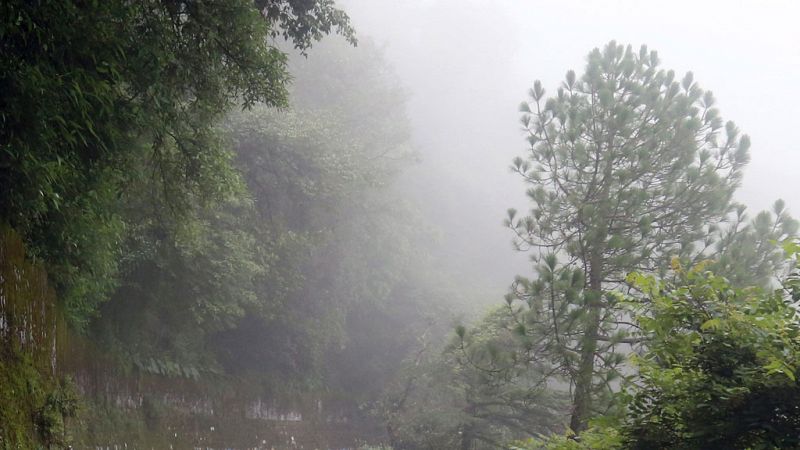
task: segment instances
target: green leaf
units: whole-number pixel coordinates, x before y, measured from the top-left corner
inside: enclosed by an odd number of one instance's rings
[[[720,328],[721,324],[721,322],[719,318],[713,318],[706,321],[702,324],[700,328],[704,331],[709,330],[716,330]]]

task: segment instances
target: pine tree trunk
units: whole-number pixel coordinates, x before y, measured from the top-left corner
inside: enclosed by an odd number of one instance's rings
[[[577,376],[575,382],[575,390],[573,398],[573,406],[570,424],[572,431],[578,434],[586,428],[590,417],[593,391],[593,377],[595,370],[595,355],[597,348],[602,308],[602,285],[604,277],[604,260],[603,256],[605,241],[608,235],[609,219],[605,216],[610,198],[610,189],[612,181],[615,159],[613,155],[615,130],[610,126],[606,145],[604,150],[606,154],[600,191],[597,197],[600,215],[597,219],[596,234],[593,238],[591,247],[587,252],[588,259],[589,283],[585,306],[586,312],[584,333],[581,344],[581,350]]]
[[[587,310],[584,324],[585,328],[581,344],[581,350],[573,400],[573,408],[570,423],[570,427],[577,435],[584,430],[590,417],[593,392],[593,377],[595,370],[595,355],[597,348],[602,306],[601,302],[604,267],[603,260],[603,254],[604,244],[607,237],[607,220],[602,214],[598,226],[599,232],[594,243],[595,247],[590,250],[588,259],[589,271],[589,282],[585,305]],[[610,160],[606,165],[604,172],[604,183],[599,197],[602,205],[608,203],[612,164]]]
[[[587,311],[584,334],[582,342],[580,359],[573,400],[573,406],[570,424],[572,431],[578,434],[586,428],[591,409],[595,354],[597,347],[597,340],[600,323],[600,300],[602,293],[600,289],[601,285],[600,277],[592,273],[590,277],[590,290],[587,294],[588,298],[586,303]]]

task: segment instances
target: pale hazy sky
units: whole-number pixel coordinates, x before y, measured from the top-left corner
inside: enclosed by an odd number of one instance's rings
[[[751,213],[769,206],[778,197],[784,198],[795,215],[800,217],[800,146],[795,132],[800,126],[800,1],[626,1],[420,0],[339,0],[362,38],[369,38],[384,48],[386,57],[411,95],[407,109],[414,129],[414,140],[424,159],[464,189],[464,195],[472,197],[474,218],[462,210],[465,228],[475,228],[475,238],[488,231],[492,236],[483,245],[508,247],[509,235],[498,225],[509,206],[525,207],[524,186],[507,171],[512,156],[523,155],[527,147],[520,130],[518,107],[536,78],[551,92],[555,91],[568,68],[582,72],[586,53],[612,40],[638,48],[642,43],[659,52],[663,67],[681,74],[690,69],[701,86],[714,92],[724,120],[732,120],[752,138],[751,161],[737,199],[749,205]]]
[[[691,70],[702,87],[714,91],[724,118],[733,120],[753,139],[752,158],[740,197],[755,208],[768,206],[773,198],[784,197],[800,216],[800,147],[795,134],[800,118],[800,1],[630,1],[416,0],[345,0],[340,3],[348,10],[358,31],[384,47],[388,58],[413,96],[408,107],[420,140],[446,142],[455,155],[463,155],[458,144],[470,144],[470,154],[474,151],[512,156],[526,150],[517,123],[517,107],[536,78],[553,92],[568,68],[582,70],[586,53],[612,39],[636,47],[644,43],[659,52],[664,67],[680,73]],[[509,162],[501,158],[503,172]],[[440,129],[451,135],[438,137]],[[476,154],[480,161],[489,156]]]

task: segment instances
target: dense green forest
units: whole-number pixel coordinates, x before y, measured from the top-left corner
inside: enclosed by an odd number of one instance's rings
[[[409,94],[379,45],[358,33],[344,9],[330,0],[145,0],[141,1],[13,0],[0,7],[0,448],[146,448],[579,449],[800,448],[800,243],[797,224],[784,201],[751,217],[735,198],[750,157],[750,138],[721,115],[712,92],[702,89],[693,76],[662,68],[657,52],[611,42],[588,53],[583,71],[570,70],[551,94],[537,80],[519,109],[528,150],[510,163],[529,204],[526,211],[509,210],[503,225],[515,250],[530,257],[531,273],[508,274],[505,296],[447,257],[448,231],[436,220],[434,192],[419,187],[420,154],[405,107]]]

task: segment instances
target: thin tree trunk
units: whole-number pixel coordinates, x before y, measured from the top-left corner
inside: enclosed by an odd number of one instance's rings
[[[462,427],[461,433],[461,437],[460,450],[472,450],[472,437],[470,432],[471,428],[469,427]]]
[[[604,267],[603,251],[608,233],[608,220],[605,216],[609,196],[613,165],[613,160],[610,156],[604,168],[603,184],[599,197],[601,211],[597,228],[599,232],[594,238],[594,244],[588,254],[589,282],[585,305],[586,311],[584,334],[582,338],[580,359],[573,398],[573,406],[570,424],[572,431],[578,434],[586,428],[590,415],[593,392],[593,377],[595,370],[595,355],[597,348],[602,306],[601,302]],[[608,149],[613,149],[613,138],[608,145]]]
[[[575,383],[575,390],[573,400],[573,406],[570,424],[572,431],[578,434],[586,428],[591,408],[593,389],[593,382],[595,355],[600,322],[600,298],[602,294],[600,287],[601,283],[599,277],[595,275],[593,267],[590,279],[590,289],[587,295],[586,305],[588,309],[585,321],[585,329],[582,341],[581,351],[577,377]]]

